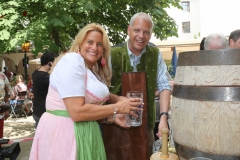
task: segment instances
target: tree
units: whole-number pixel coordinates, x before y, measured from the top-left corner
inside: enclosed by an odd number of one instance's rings
[[[89,23],[95,22],[104,26],[108,33],[111,43],[114,44],[122,43],[127,37],[127,28],[131,16],[136,13],[142,11],[150,14],[155,24],[154,31],[153,31],[156,37],[162,39],[172,36],[177,36],[177,27],[174,20],[170,17],[168,15],[164,9],[173,6],[178,8],[182,8],[179,4],[179,0],[50,0],[1,0],[0,11],[0,53],[5,53],[11,51],[17,51],[17,46],[21,46],[22,43],[29,40],[34,44],[33,53],[36,54],[45,50],[49,50],[57,52],[68,49],[75,36],[82,27]]]

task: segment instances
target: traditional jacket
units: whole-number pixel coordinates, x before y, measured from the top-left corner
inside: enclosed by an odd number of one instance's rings
[[[146,74],[147,97],[148,117],[148,125],[153,129],[154,129],[156,117],[155,96],[156,85],[157,73],[157,68],[159,51],[158,48],[151,46],[146,46],[146,52],[142,55],[140,60],[140,64],[137,65],[137,71],[144,71]],[[112,77],[112,81],[111,85],[114,87],[110,88],[110,92],[114,94],[121,95],[121,73],[124,72],[131,72],[133,71],[133,67],[131,65],[126,42],[123,47],[116,47],[112,49],[111,54],[112,72],[113,76]]]

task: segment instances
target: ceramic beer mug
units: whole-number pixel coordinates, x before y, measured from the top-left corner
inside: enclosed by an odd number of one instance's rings
[[[142,110],[138,111],[134,111],[136,115],[137,113],[138,117],[135,117],[129,114],[128,113],[125,117],[126,123],[126,125],[133,127],[141,126],[142,124]],[[134,91],[129,91],[128,93],[127,91],[126,97],[129,98],[141,98],[143,101],[143,94],[142,92]],[[143,105],[139,105],[138,108],[143,108]]]

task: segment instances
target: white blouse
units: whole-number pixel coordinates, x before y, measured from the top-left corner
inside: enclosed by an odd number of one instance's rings
[[[81,96],[85,97],[85,103],[101,104],[107,100],[109,96],[109,91],[107,86],[103,83],[97,79],[97,78],[85,65],[83,57],[80,54],[72,52],[73,53],[68,53],[62,57],[54,68],[52,73],[50,76],[50,86],[58,92],[60,98],[74,97]]]

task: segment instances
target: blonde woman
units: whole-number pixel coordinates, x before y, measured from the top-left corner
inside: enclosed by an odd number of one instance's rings
[[[24,82],[22,75],[17,75],[15,81],[16,85],[14,87],[13,91],[11,95],[11,99],[20,100],[25,100],[25,96],[17,96],[18,92],[28,91],[27,90],[27,86]]]
[[[139,98],[128,99],[124,99],[114,104],[107,105],[103,105],[109,98],[109,93],[108,86],[110,86],[111,72],[108,62],[110,49],[110,43],[107,35],[102,26],[93,23],[86,26],[79,32],[71,46],[69,53],[64,54],[61,58],[56,59],[50,77],[50,81],[48,93],[46,101],[46,113],[43,114],[40,120],[34,139],[30,155],[30,160],[43,160],[47,159],[66,160],[105,160],[106,158],[105,151],[98,122],[107,123],[115,123],[125,128],[124,122],[115,114],[131,114],[135,116],[131,111],[140,110],[136,107],[142,104]]]

